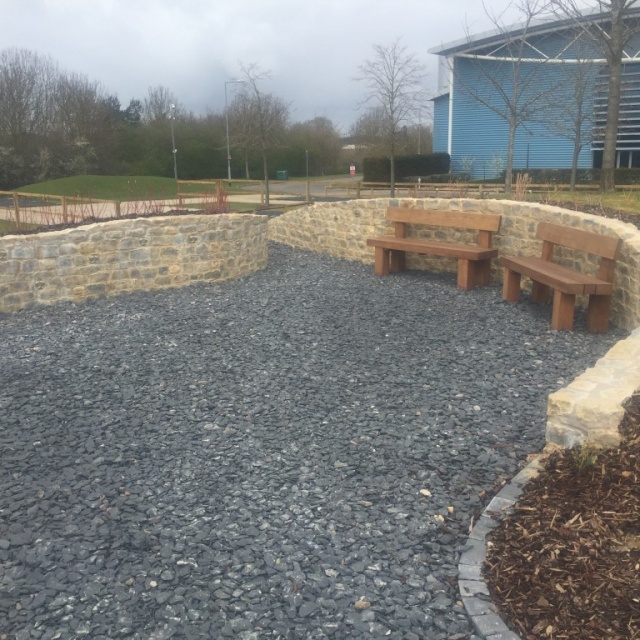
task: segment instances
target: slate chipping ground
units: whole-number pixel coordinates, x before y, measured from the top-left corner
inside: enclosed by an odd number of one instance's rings
[[[467,639],[476,637],[457,595],[457,563],[471,523],[504,479],[511,478],[544,443],[546,396],[597,361],[622,334],[587,335],[582,317],[573,333],[549,331],[549,309],[503,303],[497,286],[464,293],[455,288],[455,276],[412,272],[379,280],[371,267],[271,244],[269,269],[242,280],[42,308],[0,317],[0,638],[55,638],[318,638]]]

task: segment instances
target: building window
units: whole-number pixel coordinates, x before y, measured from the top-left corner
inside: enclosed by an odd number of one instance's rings
[[[618,151],[616,161],[616,167],[626,168],[640,166],[640,62],[629,62],[622,65],[622,80],[619,121],[616,146]],[[594,120],[592,136],[593,168],[602,168],[602,151],[604,144],[604,133],[606,124],[609,70],[605,66],[597,77],[594,95]]]

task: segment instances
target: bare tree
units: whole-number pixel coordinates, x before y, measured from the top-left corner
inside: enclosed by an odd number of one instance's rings
[[[367,89],[364,104],[372,106],[380,117],[385,149],[390,161],[390,180],[391,196],[395,196],[395,159],[397,152],[398,138],[405,125],[410,123],[419,104],[421,91],[420,83],[423,77],[423,70],[414,55],[409,54],[398,38],[390,46],[374,45],[374,56],[360,66],[358,80],[364,83]]]
[[[256,63],[241,67],[245,81],[234,101],[236,105],[233,112],[240,118],[236,138],[237,142],[246,149],[256,149],[260,154],[262,160],[265,186],[265,204],[269,205],[269,184],[268,161],[269,151],[282,145],[289,119],[289,108],[287,104],[275,95],[263,93],[258,86],[259,82],[269,78],[269,73],[260,69]]]
[[[258,153],[260,149],[258,141],[254,134],[253,111],[254,106],[252,100],[248,99],[244,92],[240,92],[234,99],[229,107],[229,120],[231,124],[231,145],[239,149],[243,156],[245,168],[245,177],[247,180],[251,178],[250,171],[250,159],[252,155]]]
[[[175,110],[176,114],[181,114],[182,108],[173,92],[165,86],[160,85],[153,87],[149,87],[147,94],[143,101],[142,114],[143,121],[147,123],[158,122],[166,122],[171,110],[171,105],[175,105]]]
[[[615,171],[618,127],[620,112],[620,103],[622,92],[622,63],[625,56],[625,48],[633,36],[640,34],[640,19],[633,9],[638,6],[638,0],[595,0],[591,14],[585,11],[584,4],[573,0],[549,0],[557,13],[574,20],[576,24],[596,46],[606,60],[609,72],[608,83],[607,112],[605,129],[601,179],[601,186],[604,191],[615,190]],[[594,10],[602,15],[601,19],[593,14]]]
[[[599,67],[593,60],[590,52],[572,31],[568,36],[573,44],[573,58],[560,61],[562,73],[562,84],[564,88],[561,99],[558,95],[550,96],[546,103],[546,107],[540,114],[551,129],[561,136],[571,141],[573,145],[570,184],[571,191],[575,191],[579,155],[584,145],[585,134],[590,128],[593,122],[593,111],[590,98],[591,92]]]
[[[537,115],[545,109],[548,97],[554,94],[559,83],[550,83],[544,75],[545,66],[549,59],[541,54],[531,43],[531,30],[536,20],[548,14],[548,0],[516,0],[509,7],[518,9],[522,17],[517,30],[503,22],[504,14],[493,14],[483,2],[484,9],[502,40],[501,46],[485,53],[469,53],[458,56],[473,62],[474,82],[467,81],[455,63],[453,71],[458,86],[475,101],[491,111],[507,123],[508,131],[505,170],[505,193],[511,194],[514,150],[517,130],[526,122],[535,120]]]
[[[51,126],[53,107],[52,97],[59,77],[58,66],[49,58],[45,58],[28,50],[11,48],[0,52],[0,136],[6,136],[12,145],[22,145],[26,136],[46,134]]]

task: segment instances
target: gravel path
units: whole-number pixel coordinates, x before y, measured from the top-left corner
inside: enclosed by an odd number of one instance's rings
[[[378,279],[371,267],[272,245],[268,270],[239,281],[54,306],[0,317],[0,638],[179,638],[300,639],[315,638],[472,639],[472,628],[457,598],[456,566],[471,521],[503,480],[515,474],[530,453],[542,448],[546,395],[595,362],[621,334],[596,336],[585,333],[583,318],[573,333],[549,331],[549,309],[502,304],[497,287],[464,293],[455,288],[455,276],[413,273]]]

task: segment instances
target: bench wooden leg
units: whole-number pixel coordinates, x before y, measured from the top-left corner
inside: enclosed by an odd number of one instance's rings
[[[389,275],[389,250],[385,249],[382,247],[375,247],[375,263],[374,272],[376,276],[384,276]]]
[[[390,271],[394,273],[406,271],[406,252],[402,251],[392,250],[390,253]]]
[[[521,285],[521,274],[504,267],[503,290],[503,300],[510,302],[516,302],[519,300]]]
[[[458,259],[457,272],[457,287],[464,290],[468,290],[474,287],[474,273],[471,261],[462,258]]]
[[[485,286],[489,284],[490,278],[490,272],[491,262],[488,260],[476,261],[459,258],[457,270],[457,287],[464,290],[470,290],[477,286]]]
[[[608,321],[610,316],[611,302],[611,296],[607,295],[589,295],[587,319],[587,329],[591,332],[606,332],[608,328]]]
[[[549,302],[549,299],[551,291],[549,286],[533,281],[531,297],[531,301],[535,303],[545,304]]]
[[[554,292],[552,317],[551,326],[551,330],[572,330],[573,326],[575,302],[575,295],[564,293],[556,289]]]

